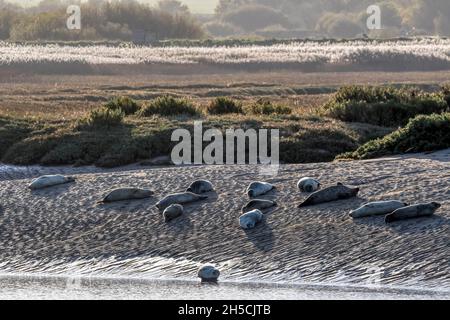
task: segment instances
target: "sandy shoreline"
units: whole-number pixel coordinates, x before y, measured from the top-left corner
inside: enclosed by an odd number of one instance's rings
[[[215,263],[221,268],[223,281],[288,281],[292,283],[315,283],[417,287],[449,291],[450,285],[450,149],[438,153],[359,162],[283,165],[276,177],[260,176],[257,166],[219,166],[177,167],[153,169],[133,166],[107,171],[96,168],[53,168],[31,167],[0,170],[0,273],[31,273],[127,276],[149,279],[173,278],[195,280],[195,271],[201,263]],[[385,225],[382,217],[354,221],[347,216],[350,210],[369,200],[381,200],[393,198],[413,203],[437,200],[443,204],[436,217]],[[266,180],[278,185],[278,190],[265,198],[278,200],[279,207],[268,214],[265,223],[250,232],[244,232],[237,224],[241,206],[247,201],[242,192],[252,180]],[[183,190],[192,180],[198,178],[210,179],[216,187],[217,194],[211,194],[207,201],[187,206],[187,215],[167,225],[153,206],[164,194]],[[295,208],[304,197],[295,189],[298,178],[305,175],[317,177],[327,186],[339,182],[361,187],[360,198],[303,209]],[[99,206],[95,203],[109,190],[118,186],[133,186],[148,187],[156,191],[156,197],[146,200]],[[26,187],[32,178],[42,174],[58,172],[76,175],[77,183],[31,193]]]

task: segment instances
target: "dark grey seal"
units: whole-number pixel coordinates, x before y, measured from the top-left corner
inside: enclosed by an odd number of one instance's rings
[[[345,186],[341,183],[339,183],[335,186],[331,186],[313,193],[303,202],[297,207],[303,207],[310,206],[339,200],[351,198],[357,196],[358,192],[359,192],[359,188],[354,188]]]
[[[215,191],[211,182],[206,180],[197,180],[192,183],[186,191],[189,192],[195,193],[196,194],[200,194]]]
[[[245,213],[256,209],[261,210],[267,209],[272,207],[277,206],[277,202],[269,200],[255,199],[250,201],[246,204],[246,205],[242,207],[242,213]]]
[[[413,205],[398,209],[393,212],[385,217],[385,223],[391,223],[397,221],[416,218],[423,217],[428,217],[433,215],[442,205],[436,202],[432,202],[430,203]]]

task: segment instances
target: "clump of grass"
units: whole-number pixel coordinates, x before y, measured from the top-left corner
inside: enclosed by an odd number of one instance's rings
[[[139,110],[139,106],[136,101],[126,96],[121,96],[109,101],[109,102],[105,104],[105,108],[112,110],[120,110],[126,115],[130,115],[134,114]]]
[[[292,113],[292,109],[288,106],[274,104],[270,101],[261,99],[262,100],[259,100],[255,103],[250,105],[245,108],[245,112],[248,114],[259,115],[287,115]]]
[[[349,122],[360,122],[389,127],[402,126],[407,124],[410,119],[422,114],[427,115],[435,113],[440,113],[448,111],[449,107],[442,92],[438,93],[428,93],[415,89],[398,89],[391,87],[373,87],[351,86],[341,88],[322,108],[321,113],[326,116]]]
[[[82,124],[93,127],[112,127],[117,126],[122,124],[125,114],[121,109],[110,109],[106,107],[101,107],[91,111],[87,117],[81,121],[81,125]]]
[[[229,98],[225,97],[218,97],[212,101],[208,106],[206,110],[208,114],[215,115],[225,114],[229,114],[233,113],[242,114],[243,112],[242,104],[241,103]]]
[[[356,151],[343,154],[337,157],[337,159],[366,159],[395,154],[415,152],[422,152],[433,151],[448,148],[450,147],[450,113],[442,113],[444,114],[422,115],[418,116],[413,119],[404,127],[384,137],[370,141],[357,149]]]
[[[197,108],[189,100],[180,98],[176,98],[169,96],[162,96],[164,97],[159,97],[151,101],[147,104],[142,107],[138,113],[138,116],[143,117],[148,117],[156,115],[165,116],[171,116],[184,115],[195,116],[199,114]]]

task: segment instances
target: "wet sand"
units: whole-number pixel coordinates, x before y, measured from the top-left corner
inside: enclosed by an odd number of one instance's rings
[[[277,176],[264,176],[256,166],[207,166],[156,168],[130,167],[106,171],[96,168],[45,168],[37,167],[0,169],[0,274],[31,274],[132,277],[142,279],[171,279],[195,281],[197,267],[204,263],[214,263],[220,268],[222,282],[287,282],[293,284],[313,284],[400,287],[446,292],[450,291],[450,149],[432,154],[422,154],[367,161],[293,165],[282,165]],[[349,211],[368,201],[397,199],[411,203],[437,201],[443,204],[435,217],[418,219],[386,225],[382,216],[353,221],[348,215]],[[265,222],[247,233],[238,226],[240,207],[248,201],[243,193],[246,186],[253,180],[265,180],[275,184],[278,189],[263,198],[276,200],[280,206],[266,215]],[[166,194],[183,190],[196,178],[210,179],[218,192],[209,194],[209,200],[186,206],[186,215],[167,224],[153,205]],[[296,181],[303,176],[312,176],[320,179],[325,187],[340,182],[362,188],[358,198],[300,209],[295,206],[306,197],[296,189]],[[121,186],[149,187],[155,191],[155,198],[104,205],[95,204],[109,190]],[[42,174],[58,172],[75,175],[78,182],[34,192],[26,189],[32,178]]]

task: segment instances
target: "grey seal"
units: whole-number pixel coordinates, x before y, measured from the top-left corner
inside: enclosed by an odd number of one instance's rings
[[[427,203],[414,205],[413,205],[398,209],[393,212],[385,217],[385,223],[391,223],[396,221],[416,218],[423,217],[428,217],[433,215],[442,205],[436,202]]]
[[[247,213],[245,212],[251,211],[255,209],[262,210],[267,209],[272,207],[277,206],[277,202],[270,200],[255,199],[250,201],[246,204],[246,205],[242,207],[242,213]]]
[[[189,192],[195,193],[196,194],[200,194],[209,192],[214,191],[214,190],[213,186],[211,182],[206,180],[197,180],[192,183],[186,191]]]
[[[217,282],[220,275],[220,271],[218,269],[211,265],[205,265],[200,268],[199,269],[197,273],[198,277],[201,278],[202,283],[203,282]]]
[[[70,183],[75,181],[75,177],[69,177],[61,175],[44,175],[32,181],[29,187],[32,190],[36,190],[45,188],[62,184]]]
[[[100,202],[105,203],[107,203],[119,201],[130,200],[144,199],[152,196],[154,193],[153,191],[145,189],[133,188],[119,188],[114,190],[107,194],[103,200]]]
[[[318,191],[321,185],[319,181],[315,179],[308,177],[304,177],[298,181],[297,186],[300,190],[302,192],[309,192],[307,193]]]
[[[182,205],[178,204],[172,204],[164,210],[163,215],[165,222],[169,222],[183,215],[184,211],[184,209]]]
[[[169,195],[165,197],[156,204],[156,207],[161,210],[163,210],[173,204],[182,204],[194,202],[207,199],[208,198],[207,196],[199,195],[189,192],[186,192],[182,193],[178,193]]]
[[[350,211],[350,216],[353,218],[359,218],[372,216],[379,215],[383,215],[391,213],[396,210],[403,207],[407,206],[409,204],[395,200],[390,201],[383,201],[371,202],[366,204],[355,210]]]
[[[239,223],[242,228],[247,230],[250,229],[254,228],[257,224],[263,220],[263,214],[260,210],[256,209],[251,211],[250,211],[241,215],[239,219]]]
[[[339,183],[335,186],[332,186],[315,192],[308,197],[305,201],[301,203],[298,207],[302,207],[314,205],[334,201],[351,198],[356,196],[359,192],[359,188],[354,188],[345,186],[341,183]]]
[[[252,182],[248,187],[246,191],[248,196],[251,198],[257,197],[258,196],[263,195],[276,188],[275,186],[269,183],[265,182]]]

